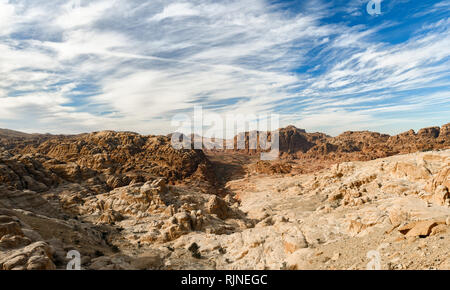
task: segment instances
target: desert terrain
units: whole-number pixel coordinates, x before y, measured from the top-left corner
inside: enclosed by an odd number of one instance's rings
[[[427,269],[450,269],[450,142],[450,123],[442,126],[410,131],[394,136],[371,132],[346,132],[336,137],[320,133],[310,133],[292,126],[280,130],[280,159],[275,161],[260,161],[258,150],[176,150],[171,145],[170,136],[143,136],[135,133],[108,131],[66,136],[27,134],[9,130],[0,130],[0,270],[40,270],[67,269],[67,253],[73,250],[80,252],[82,269],[100,270],[115,269],[189,269],[269,269],[273,270],[334,269],[366,269],[373,260],[370,253],[379,253],[379,267],[388,270]]]

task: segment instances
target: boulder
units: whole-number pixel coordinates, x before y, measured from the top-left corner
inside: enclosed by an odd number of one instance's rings
[[[209,214],[213,214],[217,215],[220,219],[226,219],[229,215],[229,208],[226,202],[222,199],[216,196],[211,196],[205,206],[206,210]]]
[[[433,195],[430,200],[432,202],[438,205],[444,206],[449,204],[450,194],[447,187],[442,185],[441,185],[437,187]]]
[[[422,220],[424,221],[419,221],[413,222],[399,228],[398,231],[403,234],[407,237],[426,237],[430,235],[432,231],[432,229],[440,224],[442,224],[442,221],[432,220]]]

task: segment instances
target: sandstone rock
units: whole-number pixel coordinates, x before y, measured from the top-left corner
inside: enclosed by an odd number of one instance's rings
[[[11,216],[4,215],[0,215],[0,223],[3,224],[12,222],[16,222],[18,220],[16,219],[15,219]]]
[[[91,178],[100,172],[115,177],[109,180],[109,185],[114,188],[125,183],[120,181],[121,176],[128,176],[130,181],[144,182],[151,179],[155,176],[162,176],[171,181],[180,180],[196,175],[215,185],[214,177],[206,172],[213,172],[209,162],[201,150],[179,150],[172,148],[170,137],[158,136],[142,136],[137,133],[104,131],[90,134],[54,138],[41,143],[36,147],[30,146],[23,150],[28,153],[38,153],[57,160],[63,163],[51,165],[52,170],[67,180],[79,182]],[[206,170],[205,176],[198,170],[201,166]]]
[[[417,134],[419,137],[432,138],[437,138],[440,134],[440,128],[438,127],[431,127],[427,128],[424,128],[419,130]]]
[[[90,269],[95,270],[132,270],[131,265],[131,258],[127,256],[119,254],[109,257],[106,256],[98,258],[92,260],[92,264],[89,267]]]
[[[216,196],[212,196],[209,200],[207,204],[205,206],[208,213],[217,215],[220,219],[225,219],[227,218],[229,214],[229,210],[228,206],[225,201],[220,198]]]
[[[49,246],[43,242],[38,242],[29,245],[23,248],[19,249],[9,252],[5,255],[0,255],[0,269],[8,270],[18,268],[30,270],[51,270],[55,269],[55,266],[51,259],[51,254]]]
[[[438,234],[447,232],[448,228],[449,227],[445,224],[438,224],[437,226],[433,227],[431,231],[430,236],[436,235]]]
[[[0,238],[1,238],[6,235],[18,235],[23,236],[23,233],[20,226],[17,222],[10,222],[6,223],[0,224]]]
[[[11,234],[3,236],[0,240],[0,249],[9,249],[13,248],[22,247],[29,245],[32,241],[28,238],[23,236],[17,235],[9,235]]]
[[[292,170],[292,166],[288,164],[281,162],[273,163],[265,161],[258,161],[257,163],[253,164],[249,167],[250,171],[255,172],[261,174],[267,174],[271,175],[278,174],[286,174],[291,172]]]
[[[286,266],[288,270],[310,270],[311,266],[308,262],[308,260],[309,256],[313,254],[313,250],[311,249],[299,249],[293,253],[287,258],[286,262]]]
[[[442,128],[436,127],[426,128],[419,130],[417,134],[412,130],[395,136],[366,131],[358,132],[346,132],[336,137],[331,137],[321,133],[308,133],[304,130],[290,126],[279,130],[279,137],[280,157],[283,159],[305,159],[305,171],[316,170],[324,167],[315,165],[319,163],[327,163],[327,160],[332,160],[336,163],[354,160],[360,160],[364,161],[387,157],[393,155],[400,153],[409,153],[437,149],[446,149],[450,144],[448,129],[450,125],[446,124]],[[260,153],[262,150],[251,149],[251,145],[258,145],[260,142],[252,142],[252,137],[257,139],[261,132],[246,132],[237,135],[234,139],[234,147],[236,152],[244,152],[251,155]],[[261,166],[262,173],[270,173],[270,165]],[[421,172],[416,176],[419,177],[427,176]],[[244,149],[238,149],[238,144],[243,146]],[[270,131],[267,138],[270,139],[272,135]]]
[[[352,220],[349,225],[348,228],[349,235],[350,234],[354,236],[357,235],[368,228],[371,225],[368,225],[356,220]]]
[[[185,212],[181,212],[174,215],[175,220],[176,218],[176,223],[180,228],[181,230],[186,231],[191,231],[193,227],[192,224],[192,219],[189,213]]]
[[[439,171],[439,173],[434,177],[432,181],[431,186],[428,186],[428,191],[432,193],[440,186],[445,186],[448,190],[450,187],[450,166],[447,166]],[[441,162],[445,162],[443,159]]]
[[[283,238],[283,241],[285,252],[290,254],[295,252],[300,249],[306,248],[308,247],[308,243],[306,241],[305,237],[300,233],[296,236],[288,235]]]
[[[445,140],[445,138],[447,138],[450,134],[450,123],[444,125],[440,128],[440,132],[439,137]]]
[[[41,192],[47,190],[48,188],[46,185],[33,179],[32,177],[28,176],[22,176],[25,187],[26,188],[37,192]]]
[[[436,221],[432,220],[426,220],[424,221],[414,222],[399,228],[398,230],[407,237],[425,236],[423,237],[425,237],[431,234],[431,230],[439,224]]]
[[[268,175],[249,174],[255,151],[240,155],[235,152],[223,153],[224,158],[212,164],[201,150],[173,150],[168,137],[141,136],[133,133],[104,132],[74,136],[61,136],[20,145],[18,141],[4,145],[11,149],[0,151],[0,269],[63,269],[67,262],[66,253],[74,249],[81,250],[83,269],[328,269],[366,268],[367,251],[386,241],[390,244],[383,248],[383,257],[392,261],[392,268],[427,268],[444,266],[447,249],[449,207],[443,206],[448,199],[448,168],[450,157],[448,150],[394,156],[377,160],[371,159],[415,151],[448,148],[447,130],[434,128],[392,136],[369,132],[346,132],[336,138],[291,127],[282,131],[281,161],[259,163]],[[213,174],[230,168],[233,173],[218,186]],[[418,237],[432,236],[422,245]],[[400,234],[393,231],[386,233],[386,229],[399,227]],[[395,260],[399,256],[415,263]],[[313,256],[314,249],[323,254]],[[227,157],[235,161],[228,165]]]
[[[336,252],[331,258],[332,261],[337,261],[341,256],[342,255],[338,252]]]
[[[389,212],[389,218],[392,225],[396,226],[401,224],[409,220],[409,214],[401,209],[397,208],[391,208]]]
[[[56,184],[59,182],[58,178],[49,170],[45,168],[42,162],[44,158],[37,156],[26,156],[18,155],[14,156],[8,155],[4,156],[0,158],[0,184],[7,185],[19,190],[28,189],[39,192],[47,190],[49,186]]]
[[[157,253],[153,254],[146,254],[135,258],[121,254],[117,254],[109,257],[106,256],[97,258],[92,260],[92,263],[89,267],[89,269],[96,270],[155,270],[161,267],[162,263],[161,259]]]
[[[108,210],[102,213],[103,214],[99,217],[97,221],[98,223],[113,224],[119,221],[123,220],[123,216],[118,212],[111,209]]]
[[[152,184],[153,187],[158,188],[159,188],[160,192],[162,193],[166,193],[168,189],[166,183],[164,179],[160,178],[160,179],[155,180]]]
[[[437,187],[433,196],[432,195],[431,201],[436,204],[443,206],[448,204],[448,200],[450,199],[450,195],[447,187],[442,185],[441,185]]]
[[[19,267],[26,264],[28,259],[26,255],[16,255],[18,256],[14,257],[3,263],[3,270],[11,270]]]
[[[439,267],[440,270],[450,270],[450,258],[447,258]]]
[[[159,269],[163,264],[163,262],[161,258],[158,254],[146,254],[148,255],[138,257],[138,258],[132,260],[131,264],[131,268],[135,269],[136,270],[150,270]]]
[[[27,270],[54,270],[55,266],[50,258],[46,255],[45,255],[39,254],[41,255],[34,255],[29,258],[27,264]]]
[[[420,179],[426,180],[430,179],[432,175],[428,169],[422,166],[419,166],[412,163],[400,162],[398,162],[395,167],[393,171],[394,173],[395,174],[401,177],[406,177],[412,180],[422,180]]]

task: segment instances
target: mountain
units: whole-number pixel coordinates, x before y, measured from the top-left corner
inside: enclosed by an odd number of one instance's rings
[[[332,137],[322,133],[308,133],[304,130],[291,126],[286,127],[279,130],[279,137],[280,157],[284,159],[331,159],[336,161],[355,160],[370,160],[400,154],[449,148],[450,146],[450,123],[439,127],[433,127],[421,129],[416,134],[413,130],[393,136],[369,131],[351,131],[345,132],[338,136]],[[259,136],[260,132],[246,132],[236,136],[234,141],[235,147],[234,151],[252,154],[256,154],[262,151],[258,149],[250,149],[251,136]],[[239,138],[244,138],[245,142],[245,149],[241,150],[236,149]],[[269,140],[272,134],[269,132]]]
[[[11,149],[16,148],[16,149],[23,148],[29,145],[36,145],[46,140],[56,137],[56,135],[46,134],[30,134],[12,130],[6,129],[0,129],[0,146],[7,149]]]

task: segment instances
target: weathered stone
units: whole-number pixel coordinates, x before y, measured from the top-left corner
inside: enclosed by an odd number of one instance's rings
[[[229,214],[229,210],[228,206],[225,201],[216,196],[212,196],[209,200],[207,204],[205,205],[206,207],[207,212],[211,214],[215,214],[221,219],[225,219],[227,218]]]
[[[9,223],[0,224],[0,238],[1,238],[6,235],[19,235],[23,236],[23,233],[20,226],[17,222],[7,222]]]
[[[439,224],[436,221],[432,220],[426,220],[424,221],[415,222],[413,223],[400,228],[399,229],[400,232],[406,235],[406,237],[427,236],[431,234],[431,229]]]
[[[293,253],[287,258],[286,262],[286,266],[288,270],[310,270],[311,266],[308,261],[309,257],[309,256],[313,254],[313,250],[311,249],[299,249]]]
[[[434,203],[442,206],[447,204],[448,200],[449,198],[450,200],[450,195],[447,187],[442,185],[439,185],[435,190],[434,194],[431,199],[432,202]]]
[[[300,232],[298,236],[293,236],[289,235],[284,237],[283,240],[284,248],[286,253],[290,254],[298,250],[299,249],[306,248],[309,246],[308,245],[305,238]]]

